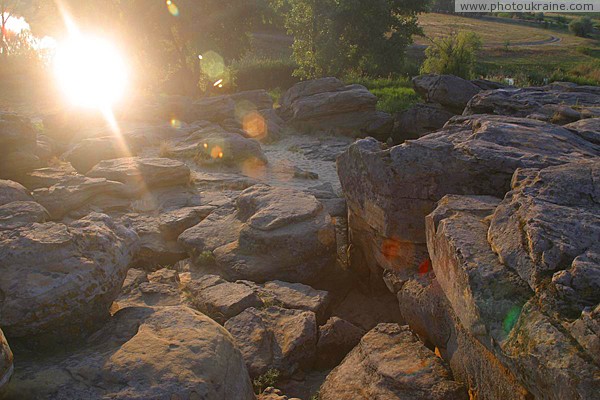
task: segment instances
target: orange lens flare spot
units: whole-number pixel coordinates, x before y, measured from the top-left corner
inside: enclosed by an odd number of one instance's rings
[[[173,128],[181,128],[182,124],[180,120],[176,119],[171,119],[170,123]]]
[[[219,158],[223,158],[223,149],[219,146],[215,146],[210,150],[210,154],[213,159]]]
[[[393,260],[393,259],[397,258],[400,252],[400,242],[394,239],[387,239],[383,241],[381,247],[381,251],[385,258],[389,261]]]
[[[249,158],[243,162],[241,167],[243,175],[253,178],[258,179],[264,178],[266,175],[266,168],[264,162],[255,158]]]
[[[257,139],[261,139],[267,136],[267,125],[264,118],[257,112],[250,112],[243,117],[242,125],[245,132],[250,136]]]
[[[208,144],[206,143],[204,143],[203,146],[206,150],[208,148]]]

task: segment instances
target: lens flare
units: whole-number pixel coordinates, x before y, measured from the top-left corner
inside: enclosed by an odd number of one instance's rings
[[[123,57],[113,45],[104,39],[79,35],[75,35],[59,45],[54,60],[54,71],[59,84],[62,90],[71,103],[88,108],[107,109],[122,98],[126,90],[128,79],[127,67]]]

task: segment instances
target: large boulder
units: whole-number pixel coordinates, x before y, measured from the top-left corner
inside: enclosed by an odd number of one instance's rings
[[[565,125],[564,126],[565,128],[573,130],[582,137],[587,140],[595,144],[600,145],[600,117],[596,118],[582,119],[578,121]]]
[[[319,391],[319,398],[323,400],[394,399],[398,398],[430,400],[463,400],[468,398],[467,392],[463,385],[453,380],[452,375],[447,366],[418,340],[406,326],[402,327],[396,324],[380,324],[363,337],[357,347],[353,349],[343,362],[330,373]]]
[[[277,369],[281,375],[288,377],[301,368],[311,367],[315,357],[317,338],[317,327],[315,314],[309,311],[293,310],[273,306],[263,309],[249,308],[226,322],[224,326],[234,337],[241,351],[251,376],[256,378],[271,369]]]
[[[72,334],[98,322],[108,315],[109,307],[118,294],[123,282],[129,264],[137,248],[137,234],[116,224],[106,215],[92,214],[87,217],[67,225],[51,222],[41,224],[37,223],[9,231],[0,231],[0,320],[0,325],[9,337],[25,337],[39,335],[53,335]]]
[[[512,184],[513,190],[501,201],[490,197],[450,196],[443,199],[437,209],[427,217],[427,240],[436,279],[460,325],[467,335],[483,346],[537,398],[560,399],[564,398],[583,399],[593,398],[600,388],[600,369],[594,361],[592,334],[582,335],[578,325],[591,325],[588,309],[600,303],[598,274],[600,263],[598,242],[600,221],[598,214],[598,162],[580,162],[542,169],[516,170]]]
[[[482,90],[480,87],[469,81],[453,75],[441,75],[430,74],[426,75],[421,75],[413,78],[412,83],[415,90],[425,101],[439,104],[447,110],[456,114],[461,114],[470,99]]]
[[[518,168],[543,167],[585,159],[594,160],[600,155],[600,147],[584,139],[573,131],[547,123],[528,119],[492,116],[455,117],[440,131],[389,149],[373,139],[359,140],[338,158],[338,172],[348,205],[351,247],[349,251],[353,268],[361,273],[365,281],[380,282],[381,268],[398,272],[412,270],[427,259],[424,217],[434,209],[437,201],[447,194],[472,194],[502,197],[509,190],[513,172]]]
[[[141,192],[151,188],[171,186],[186,185],[190,182],[190,169],[186,165],[179,161],[166,158],[152,158],[127,157],[101,161],[87,173],[87,177],[96,178],[104,178],[111,181],[121,182],[134,192]]]
[[[124,140],[119,140],[114,136],[101,137],[87,138],[75,144],[72,148],[62,155],[62,158],[67,161],[80,173],[85,174],[93,167],[102,161],[131,156],[131,151]]]
[[[355,137],[369,135],[387,138],[393,127],[393,120],[390,115],[376,110],[377,97],[368,91],[363,85],[345,85],[336,78],[323,78],[317,80],[301,82],[289,89],[282,97],[280,113],[285,120],[296,128],[305,131],[330,131]]]
[[[354,325],[347,321],[337,317],[331,317],[324,325],[319,327],[319,336],[317,344],[317,359],[316,366],[321,369],[333,368],[338,365],[344,358],[360,341],[365,332],[364,330]]]
[[[118,311],[104,327],[91,336],[82,347],[71,346],[65,355],[39,357],[35,360],[23,359],[6,393],[8,399],[34,398],[46,400],[89,399],[109,398],[114,399],[196,399],[247,400],[254,399],[253,389],[243,360],[230,335],[221,327],[203,314],[183,306],[150,308],[140,307],[128,308]]]
[[[264,185],[256,185],[242,192],[233,205],[227,205],[218,209],[197,225],[185,231],[179,236],[179,240],[196,263],[200,263],[210,255],[220,272],[230,280],[243,279],[260,282],[278,279],[293,282],[309,283],[317,278],[335,258],[336,251],[334,227],[331,218],[314,196],[292,189],[271,187]]]
[[[0,393],[2,393],[3,389],[8,383],[12,375],[14,370],[13,361],[13,355],[6,339],[3,333],[0,329]]]

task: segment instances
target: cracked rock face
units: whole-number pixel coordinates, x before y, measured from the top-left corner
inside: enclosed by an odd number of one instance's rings
[[[406,325],[402,327],[396,324],[380,324],[365,335],[340,365],[329,374],[318,394],[322,400],[390,399],[397,398],[449,400],[467,398],[467,392],[463,385],[453,380],[449,368],[416,338]]]
[[[353,268],[367,277],[375,275],[376,280],[380,280],[379,267],[397,272],[417,266],[427,258],[424,217],[434,209],[437,201],[447,194],[471,194],[501,197],[509,190],[513,172],[518,168],[538,168],[582,160],[591,160],[600,156],[600,147],[565,128],[539,121],[521,118],[477,115],[468,117],[455,117],[442,130],[389,149],[371,138],[358,141],[339,157],[337,164],[339,177],[348,202],[351,245],[350,257],[354,259]]]
[[[179,240],[197,264],[210,255],[219,270],[230,280],[244,279],[259,282],[278,279],[290,282],[310,283],[333,261],[336,253],[335,246],[335,232],[331,218],[323,206],[314,196],[291,189],[270,187],[265,185],[256,185],[242,192],[233,205],[228,205],[216,210],[200,223],[179,235]]]
[[[600,388],[599,369],[596,362],[598,319],[594,309],[600,301],[598,286],[599,260],[597,256],[600,220],[598,216],[598,163],[582,161],[548,168],[516,170],[512,182],[512,189],[503,200],[477,196],[446,196],[435,211],[427,217],[428,246],[436,278],[460,324],[461,329],[482,345],[536,397],[554,399],[568,398],[579,399],[593,398]]]
[[[72,350],[64,356],[49,357],[33,362],[25,360],[11,383],[7,399],[29,398],[62,400],[107,398],[116,399],[218,399],[249,400],[255,398],[249,376],[240,353],[227,331],[203,314],[183,306],[150,308],[142,307],[131,307],[118,311],[104,327],[88,338],[83,347]]]
[[[0,325],[9,337],[27,337],[33,335],[50,335],[76,332],[101,320],[108,315],[108,309],[120,290],[129,264],[136,249],[138,238],[134,232],[114,223],[108,216],[101,214],[92,214],[69,225],[51,222],[34,224],[8,231],[0,231],[0,312]]]

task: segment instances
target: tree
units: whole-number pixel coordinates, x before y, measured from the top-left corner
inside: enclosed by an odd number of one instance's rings
[[[449,36],[435,40],[431,40],[432,44],[426,50],[426,58],[421,69],[422,73],[451,74],[467,79],[472,77],[476,63],[476,56],[481,47],[481,39],[476,33],[464,32],[454,33]]]
[[[593,22],[589,16],[585,16],[575,20],[574,18],[569,25],[569,30],[577,36],[583,37],[587,37],[593,32],[594,28]]]
[[[27,0],[0,0],[0,22],[1,38],[0,49],[3,57],[7,57],[9,54],[10,48],[8,41],[10,33],[7,28],[7,25],[13,17],[14,18],[21,17],[28,14],[32,14],[36,6],[37,1]]]
[[[422,33],[417,23],[417,14],[426,10],[427,2],[416,0],[290,0],[290,10],[286,18],[286,29],[294,37],[293,56],[298,66],[295,75],[304,79],[330,75],[342,75],[349,72],[373,75],[385,75],[397,72],[403,63],[406,47],[411,43],[413,35]]]

